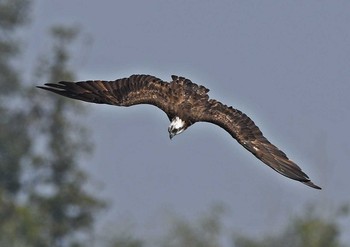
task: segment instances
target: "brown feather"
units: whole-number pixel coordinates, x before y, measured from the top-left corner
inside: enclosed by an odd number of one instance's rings
[[[90,81],[70,82],[62,81],[57,83],[47,83],[44,87],[40,86],[38,87],[70,98],[94,103],[115,105],[120,106],[130,106],[140,104],[150,104],[156,106],[164,111],[171,121],[176,115],[185,122],[185,129],[196,122],[204,121],[213,123],[223,128],[245,148],[263,162],[279,173],[287,177],[301,182],[309,186],[318,189],[322,189],[311,182],[308,176],[293,161],[289,160],[285,153],[269,142],[251,119],[239,110],[227,106],[213,99],[209,99],[208,93],[209,89],[191,82],[190,80],[183,77],[172,75],[172,81],[169,83],[150,75],[133,75],[128,78],[118,79],[114,81]]]
[[[89,81],[69,82],[63,81],[56,83],[46,83],[45,86],[38,86],[38,88],[44,89],[67,97],[88,102],[121,106],[126,106],[124,107],[140,104],[150,104],[158,107],[168,114],[172,115],[171,112],[169,98],[168,96],[171,91],[169,87],[169,83],[165,82],[158,78],[148,75],[133,75],[128,78],[118,79],[114,81],[107,81],[99,80]]]
[[[240,111],[231,107],[229,107],[215,100],[209,100],[206,106],[198,116],[197,121],[211,122],[223,128],[245,148],[267,165],[279,173],[287,177],[301,182],[309,186],[317,189],[321,189],[320,187],[312,183],[307,175],[302,171],[300,167],[288,158],[285,153],[280,150],[274,145],[269,142],[263,135],[262,133],[252,120],[246,115]]]

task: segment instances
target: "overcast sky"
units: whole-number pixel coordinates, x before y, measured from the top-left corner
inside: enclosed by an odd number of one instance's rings
[[[136,230],[145,235],[154,234],[154,229],[166,225],[167,211],[193,220],[216,203],[222,203],[229,209],[224,223],[229,230],[254,236],[276,232],[309,203],[319,203],[326,214],[337,206],[350,201],[349,163],[350,85],[350,1],[169,1],[163,0],[135,1],[37,0],[33,6],[33,24],[28,35],[28,45],[33,53],[43,53],[49,51],[50,40],[46,39],[48,28],[54,24],[78,25],[82,30],[81,42],[90,43],[75,51],[74,65],[78,80],[97,79],[111,80],[137,73],[151,74],[168,81],[172,74],[184,76],[211,89],[209,95],[244,112],[254,120],[267,138],[281,149],[305,171],[315,183],[322,187],[322,191],[315,190],[280,175],[266,166],[245,150],[221,128],[200,122],[170,141],[167,132],[169,121],[163,112],[151,106],[138,106],[127,108],[86,104],[88,110],[87,121],[95,148],[93,155],[83,166],[92,175],[92,183],[99,195],[112,202],[110,209],[99,219],[99,225],[119,225],[129,220],[135,223]],[[35,64],[35,57],[29,52],[30,64]],[[345,224],[347,235],[350,236],[350,226]]]

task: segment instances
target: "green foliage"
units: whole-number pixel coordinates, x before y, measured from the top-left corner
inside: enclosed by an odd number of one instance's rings
[[[0,178],[0,246],[37,246],[83,246],[81,242],[82,237],[76,238],[78,234],[91,231],[94,221],[94,216],[105,204],[84,190],[84,186],[87,180],[87,176],[79,167],[78,161],[82,155],[92,150],[83,128],[76,118],[82,112],[82,108],[77,104],[43,92],[33,87],[27,88],[20,76],[16,59],[21,47],[17,37],[16,30],[28,20],[30,0],[2,0],[0,4]],[[51,32],[54,44],[52,54],[40,67],[40,81],[49,81],[70,80],[74,79],[74,74],[69,65],[70,53],[69,48],[77,35],[77,30],[73,28],[55,27]]]
[[[14,31],[23,24],[27,16],[28,1],[15,0],[13,1],[8,0],[0,2],[0,117],[0,218],[0,246],[44,246],[40,234],[41,225],[31,208],[17,202],[22,189],[21,179],[24,160],[30,156],[30,138],[27,131],[24,127],[27,119],[26,112],[17,107],[13,106],[13,101],[20,99],[21,86],[19,74],[13,63],[14,59],[20,52]]]
[[[161,246],[166,247],[180,247],[184,246],[199,247],[220,247],[220,239],[222,232],[222,225],[221,218],[224,212],[224,208],[220,205],[216,205],[207,214],[200,218],[198,222],[193,224],[181,219],[177,219],[172,222],[172,227],[169,233],[162,242]]]
[[[120,236],[116,238],[110,243],[106,245],[109,247],[143,247],[144,245],[142,241],[137,239],[135,239],[129,236]]]
[[[0,204],[2,209],[0,213],[1,220],[0,229],[0,246],[15,246],[13,247],[22,246],[31,246],[35,247],[46,246],[45,241],[42,236],[41,233],[43,226],[36,214],[28,207],[24,206],[17,205],[12,202],[8,200],[6,201],[4,197],[0,197]]]
[[[41,91],[37,90],[32,92],[36,96],[31,98],[33,98],[31,116],[32,121],[36,123],[35,127],[32,131],[32,135],[36,137],[40,143],[44,143],[45,148],[37,150],[32,163],[35,167],[36,173],[41,175],[31,193],[30,202],[37,207],[42,214],[42,221],[45,222],[47,235],[50,236],[50,246],[61,246],[62,243],[73,237],[77,232],[87,230],[92,226],[94,213],[105,205],[87,193],[83,188],[87,178],[85,174],[79,169],[78,160],[81,154],[90,150],[88,139],[85,134],[85,130],[78,122],[72,119],[81,113],[82,109],[80,105],[64,98]],[[69,53],[67,46],[72,42],[77,35],[76,29],[60,27],[54,27],[51,32],[54,39],[53,58],[49,58],[41,67],[44,77],[47,75],[49,81],[74,80],[73,72],[68,69]]]
[[[190,221],[182,218],[174,217],[168,222],[169,228],[165,235],[159,237],[151,243],[143,239],[137,238],[131,230],[117,231],[114,238],[105,245],[98,245],[100,246],[117,247],[121,246],[132,247],[155,246],[168,247],[181,247],[185,246],[198,247],[223,247],[225,242],[235,247],[332,247],[346,247],[340,242],[341,227],[340,222],[348,218],[349,214],[349,207],[345,206],[333,211],[328,209],[324,211],[320,206],[307,208],[302,215],[292,217],[289,223],[286,227],[281,229],[280,233],[276,235],[267,235],[256,239],[242,235],[235,235],[232,242],[228,243],[227,229],[224,229],[222,220],[225,212],[223,206],[217,205],[210,210],[196,221]],[[114,233],[109,232],[106,238]],[[325,217],[325,212],[331,213]]]
[[[25,116],[23,113],[16,110],[10,111],[0,106],[0,158],[0,191],[2,191],[3,196],[8,196],[12,197],[16,196],[20,188],[21,164],[22,160],[28,155],[30,142],[29,137],[25,130],[22,126],[25,120]]]
[[[0,101],[5,96],[10,96],[9,94],[18,92],[20,79],[17,72],[12,63],[14,58],[19,54],[19,43],[16,37],[15,32],[18,28],[22,26],[28,18],[28,9],[30,4],[30,0],[2,0],[0,3],[0,83]]]
[[[19,179],[21,171],[20,164],[22,160],[28,153],[29,138],[26,132],[22,126],[26,117],[24,112],[10,106],[11,100],[20,89],[20,79],[16,70],[12,63],[14,58],[18,54],[19,50],[16,42],[13,42],[14,37],[14,33],[6,31],[12,27],[13,28],[21,24],[20,19],[27,15],[21,11],[27,5],[27,1],[4,1],[0,5],[0,92],[0,161],[0,193],[4,196],[15,196],[19,189],[20,185]],[[9,11],[5,16],[1,13]],[[14,17],[10,18],[9,13]]]
[[[28,18],[28,9],[30,5],[30,1],[28,0],[2,0],[0,3],[0,23],[1,31],[12,31],[12,30],[17,28],[25,22]]]
[[[339,216],[346,217],[346,211],[341,210],[334,213],[329,217],[325,218],[321,213],[317,213],[316,207],[311,207],[301,216],[294,218],[286,228],[279,235],[273,236],[268,236],[257,240],[242,236],[235,237],[235,247],[276,247],[280,246],[293,247],[339,247],[343,246],[340,242],[340,234],[341,230],[338,221]]]

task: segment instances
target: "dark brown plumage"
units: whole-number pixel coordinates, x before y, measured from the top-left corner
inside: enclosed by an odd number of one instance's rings
[[[180,133],[193,124],[197,122],[208,122],[213,123],[223,128],[245,148],[266,164],[279,173],[287,177],[301,182],[309,186],[318,189],[322,188],[312,183],[307,175],[279,149],[268,141],[251,119],[239,110],[227,106],[213,99],[209,99],[208,94],[209,90],[203,86],[198,85],[183,77],[172,76],[172,81],[169,83],[150,75],[133,75],[128,78],[119,79],[114,81],[90,81],[70,82],[62,81],[58,83],[48,83],[44,86],[40,88],[71,98],[94,103],[115,105],[120,106],[130,106],[140,104],[150,104],[156,106],[164,111],[171,122],[169,129],[170,138]]]

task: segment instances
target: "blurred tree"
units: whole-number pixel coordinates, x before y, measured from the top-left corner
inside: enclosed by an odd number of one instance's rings
[[[192,224],[184,220],[179,219],[173,220],[172,227],[169,232],[161,242],[161,247],[181,247],[185,246],[198,247],[217,247],[221,246],[222,229],[223,227],[222,223],[221,218],[225,210],[222,205],[215,205],[206,215],[199,219],[198,223]]]
[[[22,0],[9,0],[0,2],[0,117],[0,172],[0,192],[3,197],[12,197],[16,196],[20,185],[19,177],[21,172],[20,163],[24,156],[30,152],[28,148],[29,138],[21,122],[25,117],[24,112],[12,106],[13,100],[20,89],[20,79],[19,74],[14,65],[14,59],[19,53],[19,45],[16,41],[16,33],[14,32],[17,28],[21,27],[28,17],[26,10],[28,6],[28,1]]]
[[[95,213],[105,204],[84,190],[87,177],[78,166],[78,160],[82,155],[90,150],[90,145],[79,122],[74,118],[83,111],[78,105],[51,95],[27,87],[20,76],[18,56],[21,50],[21,44],[17,36],[17,30],[28,22],[31,0],[0,0],[0,7],[0,246],[82,246],[79,240],[83,238],[79,234],[90,229],[93,225]],[[52,81],[73,79],[73,72],[67,64],[70,58],[68,48],[78,33],[76,29],[57,27],[51,30],[54,42],[53,57],[49,57],[41,66],[40,73],[41,79]]]
[[[21,177],[23,160],[30,155],[29,145],[31,139],[23,126],[27,114],[14,104],[14,100],[19,98],[18,92],[20,91],[21,87],[19,74],[14,63],[16,56],[20,54],[19,43],[16,37],[16,32],[28,19],[28,11],[29,1],[25,0],[9,0],[0,2],[0,117],[0,220],[0,246],[43,246],[37,230],[41,225],[35,218],[31,210],[25,206],[19,205],[18,200],[21,187]]]
[[[128,235],[119,235],[121,236],[114,237],[114,239],[107,244],[107,247],[143,247],[144,245],[142,241],[134,238],[132,236]]]
[[[41,91],[31,91],[32,105],[30,119],[34,124],[30,134],[37,140],[36,146],[45,145],[41,150],[33,150],[32,166],[34,164],[36,176],[31,177],[36,182],[32,187],[30,199],[31,204],[36,206],[41,216],[41,220],[45,225],[45,231],[50,240],[50,246],[66,246],[70,239],[73,241],[76,234],[82,231],[88,231],[93,225],[94,213],[105,205],[83,189],[87,178],[78,165],[78,158],[84,153],[89,152],[91,148],[85,130],[76,118],[83,110],[79,103]],[[53,57],[48,59],[44,59],[40,67],[39,77],[46,81],[74,80],[74,73],[69,68],[68,62],[70,57],[68,47],[78,34],[78,30],[74,28],[57,27],[51,28],[51,33],[54,40]],[[77,241],[73,246],[80,246]]]
[[[146,242],[135,236],[135,232],[134,225],[129,219],[118,220],[117,224],[113,223],[112,227],[110,224],[103,227],[103,228],[97,236],[96,240],[97,246],[112,247],[144,247]]]
[[[222,246],[220,243],[222,239],[222,229],[223,227],[221,219],[225,209],[221,204],[215,205],[206,213],[195,222],[189,222],[188,220],[182,219],[176,216],[172,216],[169,220],[169,228],[164,236],[157,237],[156,239],[144,239],[136,237],[134,230],[130,226],[130,222],[123,222],[122,225],[110,227],[104,232],[99,241],[99,246],[114,247],[141,247],[146,246],[177,247],[182,247],[186,246],[195,247],[218,247]]]
[[[303,215],[295,218],[291,222],[278,236],[268,236],[258,240],[254,240],[250,238],[242,236],[237,236],[235,239],[235,247],[278,247],[282,246],[289,247],[340,247],[345,246],[340,243],[340,235],[341,229],[338,220],[347,216],[348,216],[348,207],[346,206],[339,209],[328,218],[324,218],[321,213],[316,213],[317,211],[314,207],[310,207]]]

